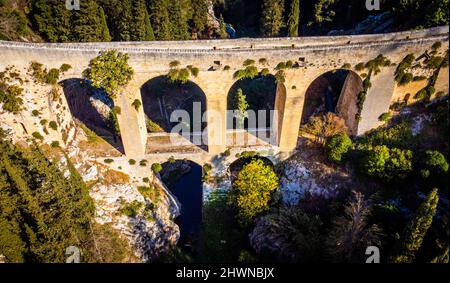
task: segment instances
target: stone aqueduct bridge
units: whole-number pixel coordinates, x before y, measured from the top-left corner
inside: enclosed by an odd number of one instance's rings
[[[216,144],[207,146],[210,157],[226,150],[226,122],[227,96],[230,89],[236,81],[233,77],[235,71],[242,68],[243,62],[247,59],[254,59],[257,63],[259,58],[267,58],[271,71],[280,62],[291,60],[299,63],[300,67],[287,70],[285,84],[278,84],[275,104],[275,108],[279,111],[278,124],[278,151],[289,153],[295,149],[307,89],[314,80],[326,72],[338,69],[346,62],[354,66],[361,62],[366,62],[381,54],[397,64],[409,53],[420,55],[428,49],[436,42],[442,42],[444,48],[448,50],[449,26],[426,30],[376,35],[324,37],[221,40],[173,42],[145,42],[50,44],[21,43],[0,41],[1,69],[8,65],[14,65],[18,67],[28,67],[31,61],[37,61],[51,68],[57,68],[63,63],[71,64],[72,68],[62,79],[82,78],[82,72],[101,50],[114,49],[130,54],[130,64],[136,72],[123,95],[117,97],[115,104],[122,109],[119,119],[121,133],[126,155],[130,157],[139,157],[145,153],[147,138],[144,110],[136,111],[131,104],[136,99],[142,100],[140,88],[151,79],[168,73],[170,61],[179,60],[182,66],[193,65],[200,69],[199,76],[190,79],[201,88],[206,96],[207,110],[213,110],[221,116],[207,115],[208,140],[216,140]],[[374,77],[361,114],[361,121],[358,126],[358,135],[380,125],[377,117],[387,111],[398,90],[394,81],[395,66],[383,68],[380,74]],[[448,68],[439,77],[440,84],[448,94]],[[222,70],[226,64],[232,68],[228,71]],[[223,67],[216,70],[212,70],[218,63]]]

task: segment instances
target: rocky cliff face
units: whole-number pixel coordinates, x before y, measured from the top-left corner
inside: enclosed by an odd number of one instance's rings
[[[23,101],[22,111],[15,114],[4,110],[0,102],[0,127],[8,132],[13,142],[18,143],[24,146],[36,142],[51,159],[57,162],[66,176],[70,175],[67,165],[67,156],[90,188],[90,195],[95,203],[96,212],[94,220],[100,224],[111,224],[129,244],[130,248],[139,262],[148,262],[156,260],[177,244],[180,234],[178,226],[172,220],[180,214],[179,205],[176,200],[153,174],[149,165],[145,166],[138,164],[131,166],[126,157],[105,140],[82,127],[81,123],[74,120],[62,86],[36,83],[26,70],[17,70],[13,68],[2,76],[8,76],[7,80],[8,84],[15,84],[23,89],[21,97]],[[111,107],[101,96],[93,95],[85,98],[97,111],[102,117],[106,116]],[[139,208],[133,216],[123,212],[123,207],[128,204],[136,204]],[[117,163],[113,164],[107,164],[103,161],[109,158],[118,158]],[[140,192],[138,188],[148,188],[147,194]],[[56,127],[50,127],[50,121],[56,122]],[[41,138],[36,138],[38,132]]]

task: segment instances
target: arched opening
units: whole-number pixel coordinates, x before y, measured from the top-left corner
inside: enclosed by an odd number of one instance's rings
[[[206,117],[203,117],[206,110],[206,95],[199,86],[191,81],[184,83],[176,82],[172,82],[165,76],[160,76],[150,80],[141,87],[141,93],[146,122],[147,130],[149,136],[147,144],[147,153],[173,151],[173,147],[196,150],[195,149],[207,150]],[[185,130],[182,136],[180,129]]]
[[[342,69],[338,69],[323,74],[314,80],[308,88],[305,95],[305,99],[301,122],[301,126],[304,126],[310,122],[312,118],[329,113],[333,113],[343,119],[349,134],[356,135],[358,126],[358,117],[359,113],[358,100],[359,93],[363,90],[363,82],[359,75],[350,70]]]
[[[277,79],[272,75],[260,75],[252,79],[246,78],[235,82],[228,92],[227,101],[227,147],[240,147],[264,145],[272,143],[274,139],[273,128],[276,125],[274,111],[277,92]],[[246,110],[246,114],[242,114]]]
[[[181,244],[188,243],[194,240],[200,231],[202,219],[203,189],[202,180],[202,167],[196,163],[186,160],[171,160],[161,165],[163,168],[160,174],[161,178],[166,185],[179,201],[181,205],[181,215],[174,221],[179,225],[181,234],[180,241]]]
[[[84,131],[89,141],[99,143],[103,141],[97,138],[99,137],[105,141],[120,152],[124,152],[119,130],[114,102],[107,94],[104,90],[93,87],[89,81],[83,79],[73,78],[64,80],[60,82],[70,110],[72,115]]]

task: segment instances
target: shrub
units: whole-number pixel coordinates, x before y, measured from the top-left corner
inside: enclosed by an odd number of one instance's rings
[[[426,98],[427,96],[427,91],[425,87],[424,89],[422,89],[415,94],[414,98],[418,100],[422,100]]]
[[[385,145],[389,147],[396,148],[400,148],[405,149],[414,147],[415,143],[417,142],[417,138],[413,136],[411,128],[408,122],[404,121],[391,127],[385,128],[381,128],[375,129],[362,136],[359,143],[367,146],[368,147],[380,145]]]
[[[147,166],[147,162],[149,161],[145,160],[141,160],[139,164],[142,168],[143,167]]]
[[[139,99],[135,99],[132,104],[132,105],[137,112],[142,105],[141,101]]]
[[[106,159],[105,158],[104,163],[109,164],[113,163],[115,161],[112,159]]]
[[[136,164],[136,160],[132,159],[131,159],[127,162],[131,165],[135,165]]]
[[[411,150],[402,150],[395,148],[390,149],[384,145],[382,146],[377,146],[367,152],[362,165],[363,170],[367,175],[380,178],[382,180],[390,181],[396,179],[405,179],[412,171],[412,161],[413,155]]]
[[[177,161],[176,160],[172,155],[168,160],[169,163],[173,164]]]
[[[327,139],[328,138],[341,133],[347,133],[348,129],[345,123],[344,119],[332,113],[328,113],[324,115],[312,116],[308,124],[303,127],[303,130],[313,135]]]
[[[162,171],[163,169],[162,165],[159,163],[155,163],[151,165],[151,167],[152,171],[156,174]]]
[[[14,114],[18,114],[22,109],[23,104],[23,100],[20,96],[22,95],[23,89],[16,85],[8,85],[0,81],[0,103],[3,103],[3,107],[2,105],[3,110]]]
[[[118,106],[114,106],[112,110],[115,114],[120,115],[121,113],[121,108]]]
[[[423,159],[421,162],[421,166],[422,168],[421,172],[423,176],[426,175],[426,177],[431,176],[442,176],[448,173],[449,165],[444,155],[438,151],[435,151],[429,150],[425,152]]]
[[[441,48],[442,44],[441,42],[437,42],[433,44],[431,48],[434,50],[437,50]]]
[[[264,65],[266,65],[268,62],[269,61],[265,58],[260,58],[259,60],[259,64]]]
[[[262,76],[266,76],[270,74],[270,72],[268,68],[264,68],[261,70],[261,74]]]
[[[145,177],[142,179],[144,183],[149,183],[150,181],[151,180],[147,177]]]
[[[146,119],[146,124],[147,130],[148,132],[153,133],[164,132],[163,128],[157,124],[149,118]]]
[[[54,69],[50,69],[50,71],[46,74],[45,78],[45,82],[48,84],[52,84],[53,85],[57,84],[59,79],[60,73],[61,72],[57,69],[53,68]]]
[[[339,164],[342,162],[345,156],[352,146],[352,141],[349,136],[345,133],[341,133],[336,135],[329,138],[326,144],[326,148],[328,159],[332,162]]]
[[[198,77],[200,69],[199,71],[199,68],[195,67],[192,67],[188,70],[190,70],[192,76],[196,78],[197,77]]]
[[[378,119],[379,121],[386,122],[390,120],[391,118],[391,113],[387,112],[385,113],[384,113],[381,115],[380,116]]]
[[[284,62],[280,62],[280,64],[279,62],[275,68],[275,70],[282,70],[286,69],[286,63]]]
[[[278,83],[284,83],[285,81],[285,77],[286,75],[284,71],[283,70],[279,70],[275,75],[276,81]]]
[[[35,139],[42,140],[40,141],[44,140],[44,137],[38,132],[33,132],[32,135]]]
[[[238,80],[245,79],[245,78],[252,79],[258,76],[259,74],[258,68],[254,66],[248,66],[244,69],[239,70],[234,73],[234,78]]]
[[[290,60],[285,63],[286,68],[290,69],[293,68],[294,64],[293,61]]]
[[[372,84],[369,77],[368,76],[365,80],[364,78],[363,84],[363,88],[366,90],[367,90],[372,87]]]
[[[224,71],[228,71],[232,68],[228,65],[225,65],[223,69]]]
[[[128,217],[136,217],[139,212],[139,211],[143,206],[144,205],[140,202],[136,200],[132,201],[134,202],[123,204],[120,210],[121,213]]]
[[[228,157],[232,154],[231,153],[230,149],[227,149],[226,151],[222,153],[222,156],[224,157]]]
[[[347,63],[346,63],[340,68],[345,69],[351,69],[351,64]]]
[[[29,71],[30,75],[34,78],[36,82],[40,83],[44,83],[45,82],[46,72],[43,67],[43,64],[39,63],[35,61],[32,61],[30,64],[28,71]]]
[[[169,66],[171,68],[176,68],[180,66],[180,62],[176,60],[171,62],[170,61]]]
[[[59,69],[60,72],[62,73],[67,72],[70,68],[71,70],[72,66],[68,64],[62,64]]]
[[[32,116],[36,117],[40,115],[40,112],[37,110],[33,110],[32,112]]]
[[[44,126],[48,123],[48,120],[44,119],[43,118],[40,122],[41,125]]]
[[[251,66],[255,64],[255,60],[249,59],[248,59],[244,61],[243,65],[244,67]]]
[[[424,76],[414,76],[413,81],[422,81],[428,79]]]
[[[52,141],[51,146],[52,148],[56,148],[60,147],[59,141]]]
[[[363,63],[359,63],[355,66],[355,70],[359,72],[364,70],[365,68],[365,64]]]
[[[91,81],[94,87],[104,89],[112,99],[114,99],[118,91],[123,87],[132,79],[134,72],[132,68],[128,63],[129,55],[125,53],[121,53],[116,50],[109,50],[107,51],[101,51],[100,55],[90,61],[89,66],[83,73],[83,76],[87,79]],[[114,65],[114,68],[109,67]]]
[[[50,121],[49,124],[49,126],[52,130],[57,131],[57,129],[58,127],[56,122],[54,121]]]

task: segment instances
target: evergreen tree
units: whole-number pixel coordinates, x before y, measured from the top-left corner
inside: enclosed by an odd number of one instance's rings
[[[193,33],[197,33],[198,34],[206,30],[208,18],[208,12],[205,0],[191,0],[191,2],[193,13],[191,21],[191,29]]]
[[[93,215],[93,202],[89,196],[87,188],[82,179],[68,160],[70,176],[66,178],[58,166],[45,157],[39,148],[23,149],[13,146],[10,141],[0,140],[0,253],[5,256],[7,262],[64,262],[66,257],[65,250],[68,246],[77,246],[84,249],[83,241],[89,237],[89,225]]]
[[[107,23],[104,11],[102,7],[99,7],[100,25],[100,36],[103,42],[104,41],[110,41],[112,40],[109,29]]]
[[[47,40],[51,42],[66,42],[70,41],[71,36],[71,11],[67,10],[65,6],[65,1],[34,0],[32,4],[31,9],[31,13],[34,24],[42,36]]]
[[[168,6],[170,26],[171,39],[178,40],[186,40],[190,39],[189,28],[188,22],[186,20],[183,16],[182,11],[181,3],[178,1],[171,1]]]
[[[151,24],[152,25],[155,37],[158,40],[171,40],[171,28],[168,10],[169,2],[168,0],[152,0],[149,4],[149,9]]]
[[[226,25],[224,19],[222,15],[220,15],[219,22],[219,29],[218,34],[221,39],[225,39],[229,37],[226,27]]]
[[[397,254],[391,258],[391,261],[397,263],[408,263],[413,262],[415,258],[415,254],[421,247],[425,236],[431,225],[434,218],[439,200],[438,189],[434,189],[421,204],[413,217],[407,225],[399,242]]]
[[[130,39],[133,41],[154,40],[154,36],[153,29],[150,22],[149,16],[146,5],[145,0],[133,0],[131,4],[131,11],[130,34]]]
[[[300,10],[300,0],[291,0],[291,3],[289,15],[287,23],[288,25],[288,36],[293,37],[298,37],[299,33],[298,34],[299,30]]]
[[[239,88],[236,93],[234,97],[233,106],[234,109],[237,110],[237,117],[238,128],[243,128],[245,119],[246,117],[247,119],[248,115],[247,111],[249,107],[249,105],[247,101],[246,96],[241,88]]]
[[[94,0],[84,1],[80,2],[80,10],[76,11],[72,11],[72,26],[73,26],[70,38],[71,41],[78,42],[99,42],[110,41],[111,39],[103,10]]]
[[[120,12],[114,23],[117,25],[118,36],[117,41],[131,41],[133,32],[136,36],[135,38],[139,37],[139,30],[135,29],[136,25],[134,23],[133,13],[132,8],[132,4],[133,0],[121,0],[119,5],[114,9],[119,9]]]
[[[261,32],[263,36],[270,37],[274,37],[279,35],[280,30],[284,25],[283,21],[284,5],[284,0],[263,0],[262,6],[261,27],[260,25]]]

